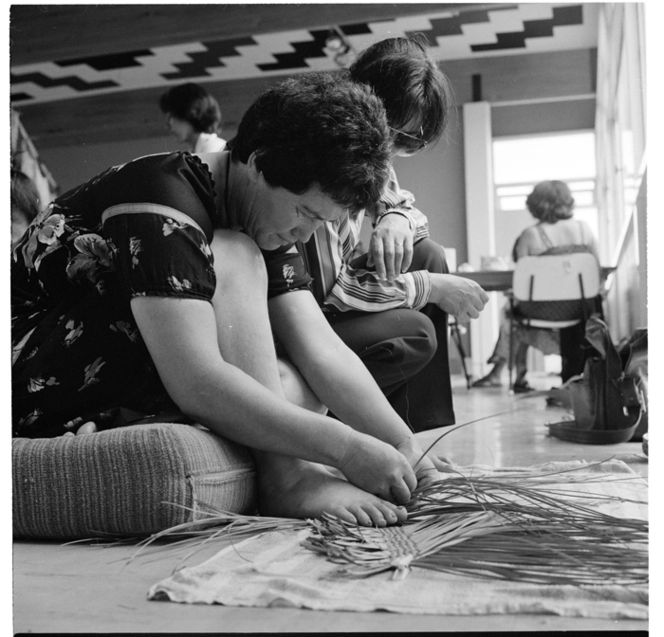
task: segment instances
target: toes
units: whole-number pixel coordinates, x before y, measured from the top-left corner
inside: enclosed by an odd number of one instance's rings
[[[396,507],[388,503],[379,502],[370,504],[366,503],[360,508],[351,511],[361,525],[366,526],[384,527],[398,524],[402,522],[406,519],[407,515],[405,508],[401,507]]]
[[[336,517],[348,523],[353,524],[359,524],[365,526],[368,524],[361,524],[361,523],[354,514],[349,509],[342,507],[329,507],[331,508],[325,512]],[[367,525],[369,526],[372,524]]]
[[[368,527],[373,526],[377,526],[374,518],[377,519],[383,516],[377,515],[377,510],[372,517],[371,512],[371,508],[366,506],[364,507],[357,506],[349,509],[349,513],[356,519],[357,524]],[[384,527],[384,521],[383,524]]]
[[[400,506],[396,508],[397,523],[402,523],[406,521],[407,519],[408,514],[407,510],[404,506]]]
[[[91,421],[84,424],[77,430],[76,435],[84,435],[94,433],[97,431],[97,425]]]

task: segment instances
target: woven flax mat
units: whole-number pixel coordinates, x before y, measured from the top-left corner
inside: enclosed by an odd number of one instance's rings
[[[200,565],[183,568],[150,588],[148,597],[153,600],[251,607],[290,607],[334,611],[388,611],[407,614],[481,615],[486,614],[551,614],[570,617],[647,619],[648,615],[648,586],[601,585],[597,586],[547,585],[482,579],[413,568],[405,579],[395,581],[388,572],[354,580],[342,574],[338,565],[301,546],[301,542],[311,532],[307,529],[300,531],[274,531],[247,539],[226,547]],[[575,483],[576,492],[584,488],[599,496],[591,505],[614,516],[647,519],[647,483],[622,462],[614,461],[586,469],[605,472],[605,478],[587,484]],[[543,467],[552,470],[578,467],[578,463],[551,463]],[[631,502],[602,501],[602,494],[621,497]],[[524,473],[544,468],[518,469]],[[465,468],[463,472],[478,471],[478,468]],[[630,480],[620,479],[631,473]]]

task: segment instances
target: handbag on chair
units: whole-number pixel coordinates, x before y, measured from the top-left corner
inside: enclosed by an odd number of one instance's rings
[[[613,343],[606,323],[597,316],[591,316],[586,323],[586,339],[598,354],[586,360],[582,378],[568,382],[574,420],[549,425],[550,435],[563,440],[588,444],[609,444],[629,441],[633,439],[643,419],[646,409],[647,383],[638,370],[643,368],[643,358],[644,344],[647,353],[647,336],[644,343],[643,335],[627,344],[623,358]]]

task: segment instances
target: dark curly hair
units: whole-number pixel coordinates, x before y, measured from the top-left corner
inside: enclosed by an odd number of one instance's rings
[[[554,180],[539,182],[526,199],[526,205],[532,216],[544,222],[553,224],[562,219],[572,218],[574,201],[568,185],[561,181]]]
[[[192,82],[172,88],[160,97],[160,107],[163,113],[171,115],[181,120],[187,121],[198,133],[218,133],[221,129],[222,117],[220,108],[217,101],[202,87]]]
[[[412,34],[405,37],[388,38],[375,43],[361,52],[349,69],[350,77],[357,82],[368,84],[385,105],[389,126],[402,131],[413,119],[422,123],[422,140],[431,145],[441,138],[449,122],[449,112],[453,102],[453,93],[450,83],[428,51],[429,42],[424,34]],[[408,145],[408,137],[397,141],[397,145]]]
[[[315,184],[336,203],[353,214],[376,203],[380,197],[388,177],[390,157],[389,131],[383,105],[368,87],[356,83],[337,73],[306,73],[278,84],[261,94],[243,115],[236,137],[229,142],[233,160],[246,163],[252,153],[256,153],[256,165],[271,186],[285,188],[296,194],[302,194]]]

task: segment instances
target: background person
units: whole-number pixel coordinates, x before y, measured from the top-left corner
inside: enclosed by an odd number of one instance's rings
[[[574,199],[568,186],[563,181],[541,181],[526,198],[526,206],[537,223],[525,229],[516,240],[513,250],[513,259],[516,263],[521,257],[572,252],[591,252],[599,260],[597,240],[587,222],[573,218]],[[518,393],[532,390],[526,381],[527,367],[527,353],[530,346],[537,348],[546,355],[560,354],[562,358],[561,378],[563,383],[573,376],[582,373],[586,355],[583,345],[586,324],[582,322],[574,326],[557,330],[528,327],[521,325],[517,326],[514,333],[514,365],[516,369],[514,391]],[[505,305],[502,313],[499,337],[493,353],[488,362],[494,365],[489,374],[473,383],[473,387],[501,387],[501,374],[509,358],[510,336],[509,305]],[[597,301],[596,310],[601,312],[601,301]]]
[[[230,152],[197,155],[181,152],[152,155],[112,168],[58,198],[37,217],[15,251],[12,265],[13,435],[35,437],[58,436],[89,420],[103,428],[138,422],[146,418],[200,423],[215,433],[248,446],[256,457],[260,513],[288,517],[317,517],[325,511],[359,524],[383,526],[405,520],[405,505],[418,481],[429,481],[436,472],[427,457],[413,470],[422,453],[411,432],[391,407],[359,359],[337,339],[307,288],[270,290],[271,307],[268,315],[268,274],[260,252],[308,238],[320,224],[377,202],[389,171],[389,136],[383,106],[364,86],[325,74],[308,74],[273,87],[255,101],[243,118]],[[273,332],[287,351],[291,364],[279,365],[274,347]],[[344,421],[325,416],[321,400]],[[336,468],[346,479],[335,477],[322,464]]]
[[[195,153],[217,152],[224,150],[227,142],[217,134],[221,132],[222,116],[218,102],[202,86],[192,83],[188,83],[172,88],[160,97],[160,103],[161,110],[166,116],[166,127],[181,143],[186,144],[189,151]]]

